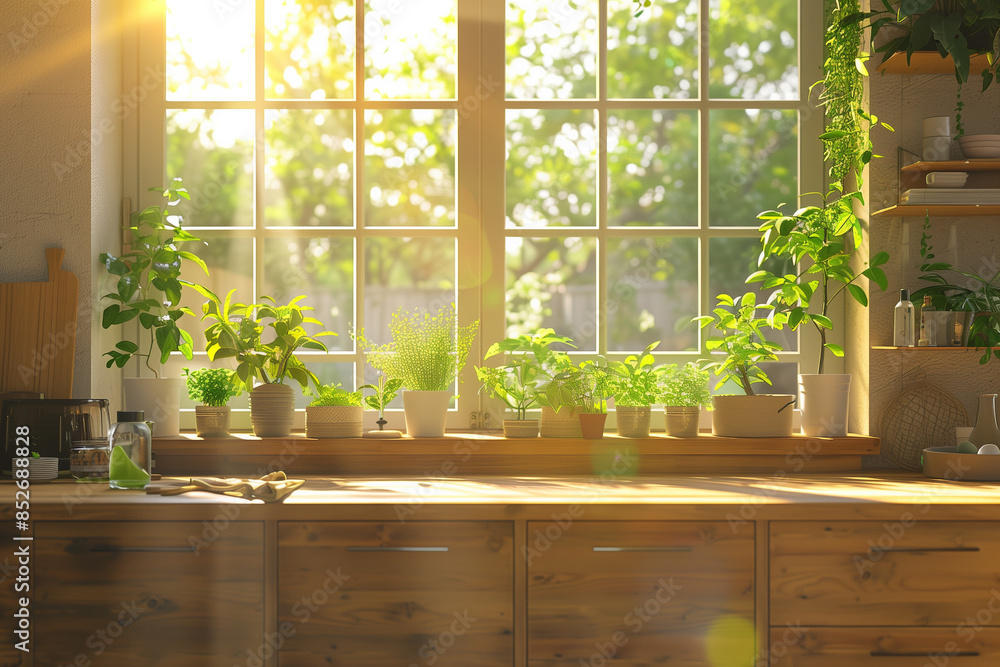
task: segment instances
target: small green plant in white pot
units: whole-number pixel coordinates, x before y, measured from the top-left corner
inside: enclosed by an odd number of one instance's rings
[[[227,401],[242,393],[242,385],[236,380],[233,370],[222,368],[204,368],[192,370],[184,367],[183,374],[190,399],[196,402],[196,432],[199,437],[220,437],[230,435],[230,408]]]
[[[465,364],[472,343],[478,331],[479,320],[460,326],[454,304],[432,313],[420,309],[412,310],[400,309],[392,315],[389,324],[392,342],[379,346],[366,338],[363,329],[357,338],[371,366],[391,378],[399,379],[405,389],[403,393],[404,409],[408,435],[416,437],[439,437],[444,434],[448,405],[452,396],[451,388]]]
[[[558,343],[568,343],[570,339],[557,335],[551,328],[543,328],[533,333],[507,338],[491,345],[484,358],[489,359],[504,354],[503,365],[496,367],[477,367],[476,372],[484,390],[491,396],[500,400],[515,413],[516,419],[503,419],[503,430],[505,437],[537,437],[539,428],[537,419],[527,419],[527,411],[539,406],[539,386],[546,377],[542,366],[551,355],[551,345]]]
[[[698,436],[702,407],[711,407],[712,400],[709,388],[709,372],[696,362],[690,362],[679,367],[673,364],[665,367],[660,379],[660,393],[658,401],[664,404],[666,435],[677,437],[694,437]]]
[[[362,402],[363,389],[359,389],[353,392],[343,389],[340,384],[319,385],[315,392],[306,387],[303,393],[314,398],[305,409],[305,436],[312,438],[362,438],[363,407]]]
[[[651,423],[651,405],[656,403],[659,395],[659,379],[664,367],[656,365],[652,350],[659,346],[659,340],[647,346],[639,355],[630,355],[623,361],[609,361],[608,366],[610,389],[614,399],[618,434],[623,437],[636,438],[648,437]]]
[[[758,364],[776,360],[780,345],[767,339],[765,333],[768,326],[779,331],[786,324],[788,316],[770,304],[757,304],[755,292],[748,292],[735,299],[725,293],[717,296],[718,303],[712,314],[695,318],[703,328],[712,325],[721,335],[707,340],[707,350],[723,354],[722,358],[706,364],[705,368],[711,370],[720,378],[714,388],[718,389],[730,379],[744,391],[742,395],[718,395],[714,396],[713,434],[720,436],[755,437],[783,437],[792,435],[792,414],[796,396],[784,394],[757,394],[754,388],[755,384],[771,384],[770,379]]]

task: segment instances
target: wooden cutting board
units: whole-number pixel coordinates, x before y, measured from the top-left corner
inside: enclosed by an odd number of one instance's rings
[[[48,282],[0,283],[0,392],[35,392],[44,394],[45,398],[72,398],[72,393],[79,283],[76,274],[60,269],[65,253],[63,248],[47,248]]]

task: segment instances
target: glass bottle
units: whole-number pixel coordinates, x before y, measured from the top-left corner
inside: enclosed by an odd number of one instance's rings
[[[109,486],[113,489],[144,489],[149,485],[151,468],[151,432],[144,420],[144,411],[117,411],[117,420],[109,432],[110,455],[109,466]]]
[[[979,396],[979,404],[976,422],[973,430],[968,439],[979,448],[985,444],[993,444],[1000,445],[1000,430],[997,423],[995,402],[998,394],[984,394]]]
[[[915,345],[914,326],[914,307],[912,303],[909,299],[909,293],[907,289],[900,289],[900,301],[896,304],[894,314],[894,334],[893,345],[897,347],[912,347]]]

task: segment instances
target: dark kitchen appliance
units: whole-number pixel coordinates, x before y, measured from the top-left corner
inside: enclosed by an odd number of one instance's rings
[[[110,425],[109,399],[14,399],[4,401],[0,421],[0,431],[4,444],[3,468],[5,474],[11,474],[16,440],[16,427],[28,426],[30,449],[42,456],[58,457],[60,471],[69,471],[71,445],[75,442],[106,438]]]

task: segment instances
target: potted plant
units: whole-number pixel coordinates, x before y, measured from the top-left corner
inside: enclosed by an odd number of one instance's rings
[[[609,381],[611,393],[614,398],[618,434],[623,437],[638,438],[649,437],[652,404],[656,402],[659,394],[659,382],[664,366],[656,366],[652,350],[658,346],[660,341],[656,341],[645,348],[641,354],[628,356],[624,361],[609,361],[608,366]]]
[[[125,378],[125,401],[128,410],[142,410],[155,424],[152,432],[157,436],[170,436],[179,434],[179,417],[181,378],[160,378],[160,367],[175,350],[182,353],[186,359],[192,360],[192,337],[178,325],[183,316],[195,314],[189,309],[179,305],[183,287],[187,286],[208,297],[210,293],[205,287],[180,277],[182,262],[187,259],[208,274],[206,264],[195,254],[179,249],[178,244],[200,240],[182,229],[182,218],[174,209],[182,199],[190,198],[180,179],[175,177],[166,188],[149,188],[162,194],[163,203],[132,213],[127,228],[131,236],[129,247],[119,256],[101,252],[98,259],[107,273],[107,281],[115,284],[101,299],[109,303],[102,312],[102,327],[106,329],[135,321],[138,326],[136,338],[125,337],[103,356],[109,357],[106,366],[122,368],[134,357],[142,358],[152,377]]]
[[[340,384],[319,385],[315,391],[305,388],[304,393],[314,398],[305,409],[305,436],[312,438],[362,438],[362,423],[363,413],[362,400],[363,388],[350,392],[341,388]]]
[[[299,348],[326,351],[326,346],[317,338],[336,334],[327,330],[311,335],[304,328],[304,324],[322,325],[319,321],[304,314],[310,307],[297,305],[303,296],[296,297],[288,305],[280,306],[270,297],[261,297],[266,303],[250,304],[235,303],[231,300],[235,290],[231,290],[222,302],[213,293],[203,307],[203,319],[213,322],[205,329],[208,356],[212,360],[234,357],[237,365],[235,372],[239,382],[250,392],[251,424],[257,437],[284,437],[290,433],[294,414],[294,397],[291,387],[284,384],[284,379],[291,378],[305,388],[310,384],[319,387],[319,379],[294,355]]]
[[[504,402],[506,406],[515,412],[516,419],[503,419],[504,437],[537,437],[539,430],[538,419],[526,420],[527,410],[538,407],[539,384],[545,379],[543,364],[551,355],[551,345],[558,343],[569,343],[570,339],[557,335],[551,328],[543,328],[533,333],[507,338],[490,346],[484,358],[488,359],[504,354],[504,365],[496,367],[477,367],[476,372],[484,390],[491,396]]]
[[[578,407],[578,412],[582,437],[586,439],[602,439],[607,417],[607,401],[612,395],[610,379],[607,363],[602,356],[596,360],[583,360],[574,371],[567,386],[572,392],[573,397],[572,404]]]
[[[713,370],[720,379],[714,388],[719,390],[726,381],[733,381],[744,393],[740,395],[714,395],[713,434],[720,436],[755,437],[774,437],[791,436],[794,396],[782,394],[756,394],[754,384],[772,384],[759,363],[778,360],[777,353],[782,348],[778,344],[767,340],[764,331],[768,326],[781,331],[789,316],[769,304],[757,304],[755,293],[749,292],[736,298],[723,294],[717,296],[717,305],[712,314],[694,318],[704,328],[710,325],[722,335],[708,338],[707,350],[721,352],[723,358],[705,364],[704,369]]]
[[[379,372],[377,385],[368,384],[361,386],[360,390],[372,390],[373,394],[364,397],[365,404],[369,409],[377,411],[378,417],[377,423],[379,427],[377,431],[366,432],[365,437],[388,439],[401,437],[401,433],[396,430],[383,430],[387,421],[384,417],[384,412],[386,408],[396,396],[402,385],[402,381],[398,379],[387,379],[383,373]]]
[[[660,377],[660,392],[659,401],[664,404],[666,435],[678,437],[697,437],[699,430],[702,407],[711,407],[712,397],[708,386],[709,372],[696,362],[690,362],[680,367],[673,365],[665,367]]]
[[[541,437],[561,437],[578,438],[582,437],[579,416],[582,409],[576,402],[575,384],[578,380],[578,369],[565,351],[551,350],[543,363],[544,379],[539,383],[537,400],[541,407],[539,429]],[[566,345],[574,346],[567,338]]]
[[[377,345],[365,337],[363,329],[357,337],[372,367],[402,381],[404,409],[408,435],[416,437],[439,437],[444,434],[448,405],[452,394],[450,388],[464,366],[479,325],[478,320],[464,326],[459,325],[453,303],[434,314],[425,311],[400,309],[392,315],[389,326],[393,341],[384,345]]]
[[[220,437],[230,435],[230,408],[228,404],[229,399],[239,395],[242,391],[241,385],[236,381],[232,370],[223,368],[204,368],[192,370],[184,367],[183,374],[190,399],[196,402],[196,432],[199,437]]]

